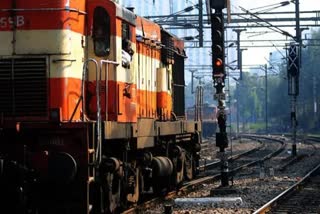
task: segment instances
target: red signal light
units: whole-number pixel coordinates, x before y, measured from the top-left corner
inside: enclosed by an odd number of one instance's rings
[[[221,67],[223,64],[222,60],[220,59],[216,59],[215,64],[216,67]]]

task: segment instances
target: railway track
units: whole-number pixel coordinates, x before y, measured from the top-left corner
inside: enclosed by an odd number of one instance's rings
[[[230,167],[230,174],[234,174],[244,168],[259,164],[263,164],[263,162],[275,156],[284,150],[286,146],[286,144],[284,140],[272,138],[257,136],[243,136],[246,138],[259,142],[260,146],[257,147],[237,155],[231,156],[228,160]],[[218,162],[209,164],[206,168],[209,169],[206,174],[217,174],[220,170],[219,166],[220,162]]]
[[[320,213],[320,164],[317,166],[303,178],[299,181],[260,208],[253,213],[255,214],[279,214],[288,213],[292,214],[299,213]]]
[[[279,167],[280,172],[281,171],[284,171],[287,167],[296,163],[302,160],[302,159],[310,157],[316,154],[316,152],[317,148],[315,143],[316,143],[320,142],[320,138],[305,138],[302,140],[303,144],[307,145],[313,148],[311,153],[306,154],[304,153],[302,154],[298,153],[298,155],[294,156],[290,156],[286,163]]]
[[[211,174],[185,183],[178,190],[170,192],[164,197],[159,197],[151,199],[143,203],[129,209],[122,213],[126,214],[143,213],[143,211],[151,208],[160,204],[164,205],[175,197],[195,190],[199,188],[203,187],[203,185],[207,183],[211,183],[219,180],[221,176],[219,170],[211,171]],[[276,139],[270,138],[264,138],[264,140],[280,142],[280,146],[274,148],[274,150],[267,149],[261,153],[255,156],[255,159],[253,154],[266,147],[264,143],[260,141],[260,146],[251,150],[250,151],[235,155],[235,156],[230,158],[230,160],[234,161],[244,156],[248,156],[253,155],[249,160],[241,161],[242,165],[238,165],[230,170],[230,174],[234,174],[242,169],[250,167],[258,164],[278,154],[283,150],[285,143],[283,140]],[[220,164],[215,162],[210,164],[210,168],[214,167],[218,168]],[[251,137],[251,139],[257,140],[258,137]]]
[[[233,162],[239,159],[244,156],[246,156],[250,154],[260,150],[265,146],[263,142],[259,140],[254,140],[260,144],[260,145],[243,152],[238,153],[233,155],[227,158],[229,162]],[[205,172],[205,171],[216,168],[220,166],[220,160],[216,160],[214,161],[204,161],[204,163],[198,167],[198,170],[201,171]],[[205,148],[209,147],[207,146],[207,144]]]

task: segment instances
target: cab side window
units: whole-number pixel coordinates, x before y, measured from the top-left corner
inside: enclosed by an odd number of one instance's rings
[[[130,42],[131,36],[130,27],[128,23],[122,22],[122,66],[126,68],[130,68],[130,62],[132,61],[132,57],[134,53],[133,48],[132,50],[132,45],[131,40]]]
[[[94,11],[93,24],[93,35],[92,35],[94,43],[94,49],[95,55],[101,57],[108,56],[110,52],[110,17],[106,10],[102,7],[96,7]]]

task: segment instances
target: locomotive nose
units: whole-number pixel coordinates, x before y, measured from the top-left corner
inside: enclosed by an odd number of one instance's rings
[[[50,153],[48,159],[48,180],[56,183],[67,184],[73,181],[76,175],[77,171],[77,164],[75,160],[70,154],[63,152],[53,152],[55,153]]]

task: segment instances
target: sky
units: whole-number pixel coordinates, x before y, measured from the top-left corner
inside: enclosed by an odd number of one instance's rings
[[[266,28],[250,28],[248,27],[245,32],[242,32],[240,36],[241,40],[285,40],[281,42],[275,42],[275,41],[259,43],[240,42],[241,46],[246,49],[243,53],[242,62],[244,71],[252,71],[251,67],[259,67],[259,65],[271,64],[276,67],[276,64],[281,62],[281,58],[285,56],[285,52],[284,45],[290,43],[292,39],[281,34]],[[284,2],[284,0],[231,0],[231,13],[243,12],[240,7],[241,7],[253,13],[280,5],[279,3]],[[205,64],[210,64],[211,59],[209,53],[211,50],[207,48],[200,48],[196,52],[192,49],[187,49],[188,58],[186,64],[189,65],[199,64],[199,62]],[[300,0],[300,11],[311,11],[320,10],[320,0]],[[235,44],[232,48],[227,48],[226,53],[227,57],[226,62],[228,63],[237,60],[237,50]],[[270,12],[282,12],[286,11],[295,12],[295,3],[291,3],[288,5],[270,10]],[[236,33],[231,30],[225,33],[227,36],[226,41],[232,41],[236,40]],[[289,28],[282,28],[280,29],[290,33],[291,35],[295,36],[295,27],[291,27]],[[309,37],[312,29],[303,31],[302,38]],[[205,40],[211,40],[210,36],[211,31],[206,29],[205,36]],[[186,71],[186,82],[191,81],[191,74]],[[232,71],[235,78],[239,78],[239,70]],[[264,48],[252,47],[258,45],[270,45],[275,47],[262,47]],[[286,16],[274,15],[268,18],[283,18]],[[205,77],[206,81],[210,81],[211,77]],[[199,0],[193,0],[194,4]],[[294,19],[294,13],[290,16]],[[305,15],[300,14],[300,17],[304,17]],[[263,70],[260,75],[264,75]],[[236,63],[231,66],[235,67]],[[204,56],[199,59],[199,56]],[[287,22],[282,24],[288,24]]]
[[[248,48],[243,53],[243,65],[258,64],[263,64],[267,63],[267,58],[269,61],[270,52],[284,51],[283,47],[257,48]],[[282,0],[270,0],[266,1],[260,0],[231,0],[231,8],[232,12],[242,12],[239,6],[243,7],[247,10],[254,12],[259,10],[253,10],[256,8],[262,7],[264,6],[277,4],[284,1]],[[290,42],[290,38],[288,38],[278,33],[269,33],[259,36],[253,33],[253,31],[271,31],[263,27],[263,29],[253,30],[248,29],[240,35],[241,40],[252,39],[270,40],[273,39],[288,39],[288,42],[282,42],[286,43]],[[300,0],[300,11],[309,11],[320,10],[320,0]],[[286,11],[295,11],[295,4],[291,3],[291,4],[271,11],[273,12]],[[295,28],[280,28],[286,31],[295,36]],[[303,31],[302,38],[308,37],[308,33],[310,36],[311,29]],[[236,35],[234,32],[231,36],[232,39],[236,39]],[[244,45],[250,46],[250,43],[240,43]],[[269,45],[270,43],[264,43]],[[304,15],[299,15],[302,17]],[[230,51],[235,51],[234,49]]]
[[[137,13],[143,16],[158,15],[166,15],[180,11],[189,6],[197,4],[200,0],[120,0],[118,1],[125,6],[134,6]],[[284,52],[283,47],[255,48],[252,46],[261,44],[265,45],[268,44],[277,46],[278,43],[274,42],[256,43],[241,42],[241,46],[247,46],[247,50],[243,51],[243,65],[263,65],[267,63],[271,52],[273,52],[273,57],[282,55],[278,51]],[[186,83],[188,84],[191,80],[191,71],[190,67],[201,64],[204,65],[211,65],[211,58],[210,54],[211,48],[190,48],[186,50],[188,58],[186,61]],[[233,13],[238,12],[242,12],[239,6],[243,7],[243,8],[252,12],[256,12],[260,10],[256,8],[277,4],[285,0],[231,0],[231,10]],[[290,39],[278,33],[275,33],[266,28],[254,29],[247,28],[246,32],[241,33],[241,40],[255,39],[264,40],[282,39],[283,40]],[[309,11],[320,10],[320,0],[300,0],[300,11]],[[237,53],[236,48],[227,48],[227,62],[237,60]],[[194,36],[199,33],[195,30],[191,30],[181,30],[178,32],[174,31],[173,33],[181,37],[188,36]],[[292,3],[288,5],[271,11],[271,12],[288,11],[295,12],[295,5]],[[228,30],[227,35],[227,40],[236,40],[236,33]],[[210,29],[206,29],[204,33],[205,40],[211,41],[211,33]],[[288,31],[290,34],[295,35],[295,28],[283,28],[283,30]],[[257,31],[262,32],[268,31],[268,33],[257,36]],[[309,35],[311,30],[305,30],[303,33]],[[209,75],[205,78],[208,80],[212,79]],[[281,43],[283,44],[291,42],[289,40]],[[172,7],[170,7],[170,2],[174,3]],[[190,13],[195,13],[198,11],[193,11]]]

